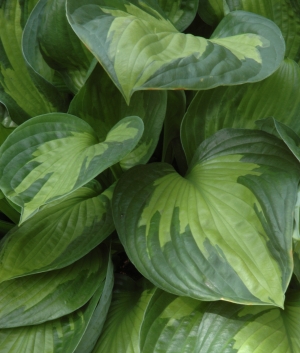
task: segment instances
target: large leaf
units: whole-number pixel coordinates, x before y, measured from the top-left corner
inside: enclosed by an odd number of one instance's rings
[[[20,327],[16,328],[0,330],[0,353],[73,353],[81,340],[90,322],[98,304],[101,305],[102,295],[107,281],[111,282],[112,278],[108,268],[106,279],[106,283],[102,282],[92,298],[86,305],[72,313],[61,318],[37,325]],[[105,319],[107,307],[105,308],[103,315]]]
[[[21,123],[33,116],[64,109],[64,101],[54,87],[41,80],[32,70],[28,69],[22,53],[21,40],[23,31],[27,18],[37,1],[36,0],[22,1],[12,0],[10,1],[6,0],[1,3],[0,14],[0,50],[1,54],[0,59],[0,100],[7,108],[12,119],[17,123]]]
[[[114,229],[111,213],[111,208],[110,204],[112,195],[112,190],[108,189],[101,193],[96,183],[89,183],[89,184],[75,191],[58,202],[51,203],[45,207],[26,222],[22,223],[20,227],[16,227],[9,232],[2,240],[0,244],[0,277],[2,281],[8,279],[35,273],[61,268],[70,264],[82,257],[104,240]]]
[[[148,162],[157,144],[161,131],[165,115],[167,102],[167,92],[143,91],[137,92],[133,95],[129,107],[126,103],[125,100],[101,66],[97,65],[85,84],[71,102],[68,113],[78,116],[84,120],[92,126],[100,140],[104,139],[109,130],[125,116],[138,116],[143,120],[144,126],[144,133],[136,147],[127,155],[122,160],[120,163],[125,170],[137,164],[142,164]]]
[[[227,87],[219,87],[211,90],[198,92],[189,107],[186,113],[182,124],[181,133],[182,142],[188,161],[192,159],[193,155],[199,144],[222,128],[243,128],[252,129],[257,128],[255,121],[261,119],[271,116],[275,117],[279,121],[291,127],[295,132],[300,134],[300,127],[298,120],[300,105],[300,98],[298,92],[300,89],[300,70],[299,65],[290,59],[286,59],[282,63],[277,71],[272,75],[266,79],[258,83]]]
[[[58,318],[77,310],[89,301],[105,277],[108,259],[105,250],[100,251],[96,249],[78,261],[71,265],[62,269],[19,278],[4,282],[1,277],[0,292],[0,328],[6,328],[37,324]]]
[[[299,165],[282,141],[268,134],[254,130],[244,130],[224,129],[205,141],[197,151],[185,177],[180,176],[170,165],[160,163],[134,167],[123,176],[117,184],[113,198],[113,213],[116,227],[127,254],[139,271],[156,285],[174,294],[189,296],[204,300],[214,300],[221,299],[242,303],[283,305],[284,294],[292,274],[293,266],[292,252],[293,212],[296,202],[299,173]]]
[[[241,10],[250,11],[268,18],[276,23],[282,32],[283,37],[286,43],[286,56],[299,62],[300,58],[300,4],[298,0],[228,0],[224,0],[226,14],[230,11]],[[218,0],[219,3],[222,3],[222,0]]]
[[[260,128],[274,134],[279,137],[283,140],[294,155],[300,163],[300,137],[296,134],[294,130],[283,124],[277,121],[273,118],[269,118],[267,119],[258,121],[257,124]],[[298,196],[296,206],[293,211],[294,217],[294,232],[293,237],[295,241],[294,242],[293,257],[294,255],[294,272],[300,281],[300,221],[299,223],[300,215],[300,196],[298,190]]]
[[[191,89],[196,90],[212,88],[221,85],[229,85],[262,80],[276,70],[283,58],[285,46],[280,32],[276,25],[268,20],[251,13],[241,12],[231,13],[224,18],[212,36],[210,40],[178,32],[158,6],[151,0],[146,1],[136,0],[129,2],[121,0],[94,0],[88,5],[85,0],[67,0],[67,13],[69,21],[75,32],[101,63],[125,98],[128,103],[134,91],[146,89]]]
[[[195,345],[196,339],[196,335],[206,304],[190,298],[182,297],[177,297],[154,287],[146,283],[135,283],[127,277],[122,278],[117,278],[116,285],[114,290],[112,302],[104,328],[97,345],[93,353],[107,352],[122,353],[163,353],[167,352],[178,353],[190,353]]]
[[[275,353],[295,353],[300,351],[299,324],[300,326],[300,295],[299,291],[288,293],[286,300],[284,310],[270,307],[246,306],[235,305],[221,302],[211,304],[204,315],[197,336],[197,342],[193,352],[210,353],[222,352],[231,353],[258,353],[262,352]]]
[[[66,17],[65,0],[40,0],[36,7],[29,18],[24,32],[23,43],[24,52],[29,61],[34,69],[40,73],[44,78],[49,79],[48,73],[41,65],[41,59],[45,60],[51,68],[59,71],[62,75],[66,83],[72,91],[76,93],[81,87],[85,81],[88,70],[92,61],[93,57],[76,35],[70,26]]]
[[[194,19],[197,12],[198,4],[199,0],[157,0],[158,3],[168,17],[170,21],[174,24],[178,31],[183,31],[191,24]]]
[[[4,194],[12,201],[23,208],[21,222],[25,220],[37,212],[40,206],[67,195],[92,179],[104,170],[119,161],[135,147],[143,132],[143,123],[139,117],[128,117],[123,119],[110,130],[104,140],[99,140],[95,132],[86,122],[72,115],[60,113],[48,114],[33,118],[20,126],[10,135],[0,149],[0,186]]]

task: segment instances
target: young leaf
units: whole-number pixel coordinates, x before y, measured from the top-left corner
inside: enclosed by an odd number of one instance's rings
[[[101,251],[97,248],[78,261],[71,265],[62,269],[5,281],[0,284],[0,328],[6,328],[30,325],[34,325],[61,317],[78,309],[88,302],[105,278],[108,258],[105,252],[106,248]]]
[[[292,250],[293,212],[296,202],[299,174],[299,166],[284,144],[274,136],[255,130],[242,130],[224,129],[205,141],[197,151],[185,177],[180,176],[170,165],[160,163],[134,167],[122,176],[116,186],[113,198],[113,215],[117,231],[129,257],[139,271],[156,285],[172,293],[205,300],[216,300],[221,299],[239,303],[283,305],[284,295],[293,270]]]
[[[114,230],[114,226],[111,213],[111,202],[113,186],[101,193],[98,183],[95,181],[80,188],[57,202],[50,203],[26,222],[22,223],[20,227],[16,227],[9,232],[2,240],[0,244],[0,277],[2,281],[13,278],[30,274],[43,272],[64,267],[74,262],[85,255],[103,241]]]
[[[123,119],[109,131],[104,141],[99,140],[93,129],[84,121],[74,116],[61,113],[54,114],[48,114],[33,118],[20,126],[12,133],[1,147],[0,152],[0,186],[4,194],[12,201],[23,208],[20,222],[23,222],[37,212],[39,207],[64,196],[79,188],[110,166],[118,162],[135,147],[143,132],[143,121],[137,117],[128,117]]]
[[[36,0],[22,1],[13,0],[2,2],[0,9],[0,50],[1,54],[0,61],[0,100],[7,108],[12,119],[18,124],[24,122],[29,118],[38,115],[64,109],[64,101],[54,86],[51,85],[45,81],[41,80],[39,76],[29,68],[29,72],[22,53],[21,42],[23,30],[28,16],[37,2]]]
[[[158,6],[151,0],[146,1],[136,0],[129,2],[121,0],[97,0],[88,5],[85,0],[68,0],[67,5],[67,15],[71,25],[76,33],[99,61],[108,73],[128,103],[133,93],[138,90],[149,89],[187,89],[198,90],[207,89],[222,85],[229,85],[260,81],[268,76],[277,69],[283,58],[285,47],[280,31],[274,23],[266,19],[250,13],[240,11],[231,13],[223,19],[209,40],[178,32]]]
[[[253,129],[257,128],[255,121],[261,119],[272,116],[281,122],[291,127],[295,132],[300,134],[300,127],[298,123],[298,118],[300,107],[300,98],[298,92],[300,89],[300,69],[298,64],[289,59],[285,59],[281,64],[278,70],[268,78],[260,82],[252,84],[245,84],[240,86],[220,87],[210,90],[197,92],[184,117],[181,130],[181,137],[183,146],[188,162],[190,162],[196,149],[201,143],[219,130],[225,128],[242,128]]]
[[[77,115],[92,126],[100,140],[104,139],[109,130],[125,116],[138,116],[143,120],[144,126],[144,131],[143,135],[135,148],[120,161],[122,168],[127,169],[137,164],[143,164],[147,162],[153,153],[158,141],[161,131],[165,115],[167,103],[167,93],[160,91],[145,91],[137,92],[133,95],[129,106],[128,107],[123,97],[113,83],[102,67],[98,64],[93,71],[85,84],[71,102],[68,113]],[[114,103],[108,104],[109,100]]]

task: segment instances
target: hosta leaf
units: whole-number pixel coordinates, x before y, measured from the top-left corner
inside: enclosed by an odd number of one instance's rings
[[[141,325],[148,305],[156,289],[148,283],[141,283],[139,287],[134,281],[129,278],[123,276],[115,278],[115,286],[113,294],[112,301],[104,327],[93,353],[107,352],[122,353],[140,353],[139,344],[139,338]]]
[[[252,129],[257,128],[255,121],[261,119],[271,116],[275,117],[279,121],[291,127],[295,132],[300,133],[300,127],[298,123],[298,118],[300,107],[300,99],[298,93],[300,89],[300,69],[297,63],[289,59],[285,59],[276,72],[266,79],[258,83],[227,87],[218,87],[211,90],[198,92],[189,107],[186,113],[182,124],[181,135],[182,142],[188,161],[190,161],[199,144],[222,128],[243,128]]]
[[[143,120],[144,126],[144,133],[136,147],[130,153],[124,157],[120,163],[124,169],[128,169],[134,165],[146,163],[153,153],[158,141],[161,131],[165,115],[167,102],[167,92],[145,91],[137,92],[133,95],[129,107],[126,103],[123,97],[100,65],[97,65],[85,84],[80,91],[74,98],[71,103],[68,112],[78,116],[84,120],[92,126],[100,140],[104,139],[109,130],[125,116],[138,116]]]
[[[101,332],[106,319],[107,314],[109,309],[112,297],[112,293],[114,282],[113,265],[111,260],[109,260],[108,265],[105,284],[103,290],[101,298],[96,308],[84,334],[81,340],[74,353],[90,353],[93,349]]]
[[[79,343],[85,332],[95,310],[98,304],[101,305],[103,289],[105,287],[105,283],[101,283],[101,284],[89,302],[84,306],[72,313],[61,318],[50,321],[37,325],[20,327],[0,330],[0,353],[73,353]],[[108,271],[106,281],[112,281]]]
[[[178,144],[181,149],[180,134],[180,128],[185,111],[186,105],[186,98],[184,92],[180,91],[168,91],[168,100],[166,116],[164,124],[164,130],[163,153],[163,161],[167,162],[171,164],[173,160],[173,157],[177,155],[176,153],[178,150]]]
[[[53,86],[41,81],[38,75],[28,69],[22,53],[21,40],[24,27],[28,16],[37,2],[36,0],[22,1],[22,2],[15,0],[10,1],[4,0],[0,9],[0,50],[1,54],[0,63],[0,100],[7,108],[12,119],[17,123],[21,123],[33,116],[54,111],[60,110],[64,108],[64,101]]]
[[[300,348],[300,342],[298,329],[300,322],[300,295],[299,291],[288,293],[285,303],[285,309],[283,310],[266,306],[242,306],[219,302],[211,304],[204,315],[197,336],[198,342],[193,352],[210,353],[222,352],[227,353],[258,353],[262,352],[275,353],[290,353],[299,352]]]
[[[230,11],[241,10],[249,11],[263,16],[275,22],[281,30],[286,43],[286,56],[298,62],[300,59],[300,5],[299,1],[289,0],[224,0],[226,12]]]
[[[188,353],[193,352],[197,337],[197,331],[201,322],[203,314],[207,306],[207,302],[203,302],[187,297],[178,297],[158,289],[157,289],[148,306],[141,330],[140,344],[142,353],[162,353],[166,352],[179,353]]]
[[[0,238],[2,238],[5,234],[6,236],[7,232],[11,230],[15,225],[12,223],[6,221],[0,220]]]
[[[165,13],[169,19],[175,26],[179,31],[183,31],[191,24],[194,19],[197,12],[198,4],[199,0],[156,0]]]
[[[196,335],[206,304],[190,298],[184,297],[177,297],[154,287],[146,283],[136,283],[128,278],[125,277],[117,279],[113,295],[112,303],[102,333],[93,353],[107,352],[122,353],[163,353],[167,352],[178,353],[187,353],[192,352],[196,339]]]
[[[8,112],[6,108],[3,104],[0,103],[0,147],[6,139],[16,126],[12,121],[9,116]]]
[[[112,3],[108,0],[96,0],[91,4],[86,4],[85,0],[67,0],[67,13],[71,26],[79,37],[101,63],[125,98],[128,103],[134,91],[146,89],[188,89],[199,90],[212,88],[221,85],[229,85],[262,80],[276,70],[283,58],[284,52],[284,43],[279,30],[272,22],[254,14],[243,12],[234,12],[225,17],[209,40],[180,33],[167,19],[162,11],[151,1],[145,1],[137,0],[129,2],[121,0],[117,0]]]
[[[0,152],[0,186],[4,194],[12,201],[23,208],[21,222],[25,220],[37,212],[40,206],[67,195],[92,179],[104,170],[119,161],[136,146],[143,132],[143,123],[139,117],[128,117],[123,119],[109,131],[104,141],[99,140],[95,132],[86,122],[72,115],[60,113],[55,114],[47,114],[33,118],[20,126],[12,133],[1,147]]]
[[[72,263],[82,257],[99,244],[114,230],[110,204],[112,196],[112,188],[108,189],[101,193],[96,182],[84,186],[75,191],[58,202],[51,203],[44,208],[27,221],[11,230],[2,240],[0,244],[0,276],[1,280],[47,271],[64,267]]]
[[[172,293],[205,300],[213,300],[222,299],[242,303],[283,305],[284,294],[292,274],[293,264],[292,255],[293,211],[295,206],[299,175],[299,166],[284,144],[277,137],[255,130],[242,130],[224,129],[207,140],[199,147],[185,177],[180,176],[170,165],[160,163],[134,167],[122,176],[116,186],[113,198],[113,213],[116,227],[127,254],[139,271],[156,285]]]
[[[19,278],[3,282],[1,277],[0,292],[0,328],[6,328],[37,324],[61,317],[74,311],[86,304],[93,295],[105,277],[107,264],[107,256],[104,250],[100,251],[96,249],[78,261],[71,265],[62,269]]]
[[[203,21],[212,26],[216,25],[221,21],[224,16],[224,9],[223,5],[224,1],[222,0],[200,0],[199,3],[198,12]]]
[[[14,208],[7,200],[1,190],[0,192],[0,211],[6,215],[10,220],[17,224],[19,222],[20,216],[20,215]]]
[[[79,90],[85,81],[87,73],[93,58],[92,54],[87,50],[71,28],[66,17],[65,0],[40,0],[28,20],[24,34],[23,41],[23,46],[25,54],[36,71],[38,71],[43,77],[47,79],[47,73],[44,68],[40,68],[41,57],[45,60],[50,67],[60,72],[69,88],[75,93]]]

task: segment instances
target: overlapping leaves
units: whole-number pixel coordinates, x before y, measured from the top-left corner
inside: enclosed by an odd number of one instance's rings
[[[84,1],[78,1],[68,0],[67,5],[67,12],[70,23],[75,32],[101,63],[128,102],[134,91],[146,89],[207,89],[217,86],[259,81],[268,76],[277,69],[284,56],[284,43],[280,32],[274,24],[266,19],[246,12],[234,12],[225,17],[209,40],[178,32],[158,5],[152,1],[146,2],[138,0],[130,2],[119,0],[113,2],[106,0],[98,0],[89,5]]]
[[[112,189],[108,189],[102,192],[98,183],[94,181],[80,188],[74,192],[55,203],[51,203],[19,227],[14,228],[1,240],[0,247],[0,277],[2,281],[13,278],[30,274],[42,272],[65,267],[87,254],[107,237],[114,229],[114,225],[112,219],[110,201],[111,203]]]
[[[298,326],[300,322],[300,295],[299,290],[289,292],[286,299],[285,310],[268,306],[245,306],[221,302],[208,303],[185,297],[179,297],[165,292],[146,283],[135,283],[127,278],[118,278],[113,295],[112,303],[105,326],[98,344],[93,353],[107,352],[124,353],[214,353],[218,352],[235,353],[265,352],[276,353],[297,352],[300,348],[300,341],[298,333]]]
[[[185,177],[180,176],[170,165],[157,163],[133,168],[122,177],[116,187],[113,199],[114,220],[121,240],[131,260],[142,274],[158,286],[176,295],[185,295],[204,300],[213,300],[222,299],[242,303],[283,305],[284,295],[293,270],[292,250],[293,212],[296,202],[299,173],[299,168],[296,161],[282,142],[271,135],[253,130],[222,130],[199,146]]]
[[[109,131],[104,141],[99,140],[93,129],[85,122],[77,117],[66,114],[58,113],[33,118],[16,129],[9,137],[1,147],[0,176],[0,185],[2,190],[9,199],[23,208],[22,222],[36,213],[39,207],[72,192],[92,179],[104,170],[119,161],[135,147],[143,132],[143,123],[139,117],[128,117],[123,119]]]

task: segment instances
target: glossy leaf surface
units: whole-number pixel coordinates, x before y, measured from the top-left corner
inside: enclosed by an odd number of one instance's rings
[[[75,32],[100,62],[123,95],[128,103],[134,91],[146,89],[188,89],[199,90],[212,88],[221,85],[229,85],[262,80],[276,70],[283,58],[284,52],[284,42],[278,28],[271,22],[254,14],[243,12],[234,12],[225,17],[209,40],[178,32],[158,6],[151,1],[147,2],[137,0],[130,2],[117,0],[112,3],[108,0],[96,0],[89,4],[84,1],[67,0],[67,12],[70,23]]]
[[[283,305],[284,294],[293,271],[292,249],[293,213],[296,202],[299,166],[284,144],[278,139],[268,134],[253,130],[228,130],[221,131],[203,143],[197,151],[185,177],[180,176],[170,165],[157,163],[133,168],[124,175],[117,184],[113,199],[113,212],[116,227],[121,240],[130,259],[141,273],[156,285],[172,293],[205,300],[213,300],[222,299],[242,303]]]
[[[12,201],[23,208],[22,222],[38,211],[39,207],[72,192],[92,179],[104,170],[119,161],[135,147],[143,132],[143,123],[139,117],[128,117],[123,119],[110,130],[104,140],[99,140],[95,132],[86,122],[72,115],[57,113],[36,117],[18,127],[9,137],[1,147],[0,154],[0,186],[5,195]]]

